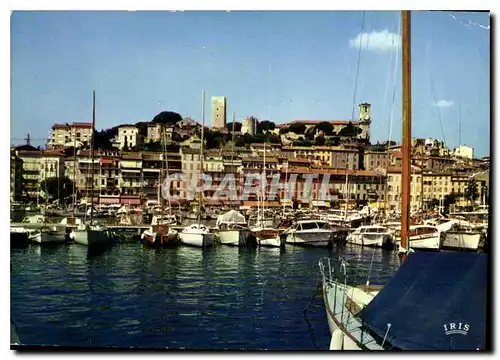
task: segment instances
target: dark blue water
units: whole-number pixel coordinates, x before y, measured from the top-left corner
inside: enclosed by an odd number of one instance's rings
[[[218,246],[206,250],[184,247],[157,250],[144,248],[139,244],[121,244],[98,254],[89,254],[86,247],[75,245],[46,248],[37,246],[11,250],[11,315],[17,326],[18,334],[23,344],[37,345],[86,346],[100,347],[105,346],[184,349],[224,349],[327,350],[330,339],[322,298],[317,290],[320,279],[318,260],[325,256],[338,256],[337,250],[288,248],[284,251],[277,249],[246,249]],[[373,272],[392,274],[399,264],[396,253],[357,247],[347,247],[342,255],[352,263],[368,266],[373,259]]]

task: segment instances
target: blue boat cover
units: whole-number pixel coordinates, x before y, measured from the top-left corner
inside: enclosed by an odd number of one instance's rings
[[[392,278],[379,293],[359,314],[363,323],[363,327],[382,340],[387,333],[385,344],[403,350],[484,350],[486,345],[487,288],[488,280],[488,254],[457,252],[414,252],[409,255]],[[388,324],[391,324],[388,332]]]

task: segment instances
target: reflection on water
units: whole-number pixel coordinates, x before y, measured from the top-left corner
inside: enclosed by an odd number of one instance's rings
[[[223,246],[202,249],[182,246],[170,249],[151,249],[129,242],[98,253],[89,253],[86,247],[78,245],[63,245],[53,248],[31,246],[27,249],[12,249],[11,254],[11,313],[18,326],[18,332],[23,343],[35,345],[52,344],[71,346],[104,346],[209,349],[294,349],[301,350],[328,349],[329,336],[322,299],[319,294],[314,297],[320,277],[317,265],[319,258],[326,256],[338,257],[337,250],[294,247],[253,249]],[[385,272],[389,277],[399,264],[396,254],[348,245],[344,251],[344,257],[350,262],[369,266],[373,260],[373,272]],[[307,306],[307,315],[303,310]]]

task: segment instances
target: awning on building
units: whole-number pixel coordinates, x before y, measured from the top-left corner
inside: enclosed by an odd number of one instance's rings
[[[101,197],[96,201],[93,203],[106,204],[119,204],[120,202],[120,197]]]
[[[139,198],[133,197],[135,198],[128,197],[124,197],[122,196],[120,200],[120,203],[126,205],[128,204],[133,205],[141,205],[141,199]]]

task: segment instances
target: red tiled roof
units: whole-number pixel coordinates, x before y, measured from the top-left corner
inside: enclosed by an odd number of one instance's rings
[[[67,123],[63,124],[57,124],[57,123],[52,126],[52,129],[60,128],[64,128],[69,129],[72,127],[86,128],[90,128],[92,127],[92,123],[78,122],[73,122],[73,124],[71,125]]]
[[[288,173],[307,174],[319,174],[342,175],[348,175],[371,176],[383,176],[383,173],[378,171],[361,170],[343,169],[336,169],[324,167],[322,168],[310,168],[312,169],[293,167],[288,168]],[[281,171],[284,172],[284,170]]]
[[[72,125],[73,127],[90,128],[92,127],[92,123],[76,122],[75,121]]]

